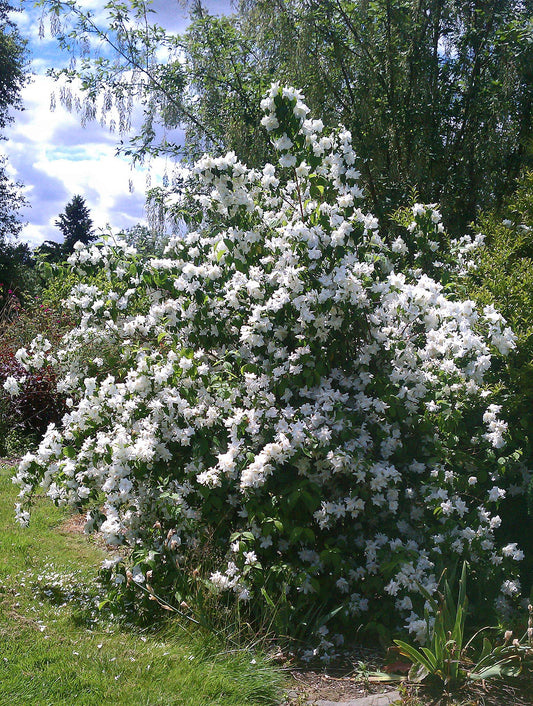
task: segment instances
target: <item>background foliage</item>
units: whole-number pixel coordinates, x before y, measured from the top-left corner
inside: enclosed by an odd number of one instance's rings
[[[6,304],[5,295],[9,289],[16,290],[19,294],[28,284],[25,274],[30,254],[27,246],[20,244],[13,244],[10,239],[16,237],[21,228],[19,209],[26,203],[21,191],[21,184],[13,182],[8,175],[6,160],[0,157],[0,284],[4,286],[0,291],[0,307]],[[22,39],[8,13],[14,9],[6,0],[0,0],[0,131],[13,119],[9,114],[10,108],[21,108],[20,91],[27,79],[26,68],[26,44]],[[0,140],[4,139],[0,132]]]
[[[63,46],[77,56],[89,36],[96,35],[118,50],[92,59],[85,50],[79,70],[61,72],[70,80],[79,76],[87,92],[81,117],[97,113],[101,104],[109,122],[113,101],[124,129],[129,127],[128,114],[135,100],[144,101],[146,122],[126,151],[140,158],[147,152],[184,154],[182,148],[157,140],[156,121],[186,127],[186,154],[198,157],[205,150],[220,154],[230,148],[251,167],[263,162],[270,149],[258,121],[260,96],[274,79],[302,87],[313,110],[330,126],[343,123],[352,133],[368,205],[386,227],[389,214],[404,201],[411,188],[416,188],[423,202],[441,202],[446,228],[459,235],[481,209],[499,205],[510,194],[521,169],[531,163],[530,142],[533,94],[531,0],[471,0],[459,3],[449,0],[379,0],[375,2],[284,0],[241,0],[233,17],[212,18],[198,1],[190,3],[192,24],[184,37],[174,37],[150,22],[149,3],[108,4],[108,23],[102,28],[75,3],[41,0],[41,4],[60,16],[64,24],[59,37]]]

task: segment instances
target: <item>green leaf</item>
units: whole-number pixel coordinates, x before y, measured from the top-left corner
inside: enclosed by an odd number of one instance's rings
[[[264,587],[262,587],[260,592],[264,599],[271,609],[275,610],[276,606],[271,598],[268,594]]]
[[[394,642],[399,648],[400,654],[410,658],[414,665],[422,665],[426,669],[428,673],[432,673],[433,671],[432,667],[433,661],[431,661],[421,652],[407,643],[401,640],[395,639]]]
[[[473,671],[468,674],[469,679],[475,681],[484,680],[492,678],[513,677],[519,676],[522,670],[519,662],[513,664],[509,659],[498,663],[477,671]]]
[[[406,676],[404,675],[375,671],[377,672],[373,672],[365,673],[364,679],[371,683],[384,683],[391,682],[393,683],[406,681]]]
[[[480,656],[479,661],[481,661],[491,653],[493,648],[492,644],[488,638],[484,637],[483,642],[482,650]]]
[[[414,683],[419,683],[423,681],[430,673],[427,668],[420,664],[414,664],[409,671],[408,676],[409,680]]]
[[[67,446],[63,448],[63,452],[66,457],[72,459],[76,458],[77,454],[77,450],[73,447],[71,446]]]
[[[431,671],[436,672],[438,668],[438,662],[435,655],[429,648],[425,647],[421,647],[420,651],[426,656],[428,662],[431,666]]]

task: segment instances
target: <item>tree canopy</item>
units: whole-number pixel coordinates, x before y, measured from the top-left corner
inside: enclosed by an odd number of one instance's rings
[[[9,238],[17,236],[22,226],[19,213],[20,208],[25,202],[20,183],[14,182],[8,175],[6,161],[2,158],[0,162],[0,281],[9,288],[18,289],[17,283],[20,279],[22,270],[28,264],[29,251],[26,246],[8,242]],[[0,0],[0,131],[13,119],[9,109],[21,107],[20,91],[27,79],[26,68],[26,45],[9,16],[12,6],[4,0]],[[4,139],[0,132],[0,140]]]
[[[96,236],[93,232],[93,223],[91,218],[89,209],[86,204],[85,199],[80,195],[75,195],[66,206],[64,212],[60,214],[55,223],[63,234],[64,238],[64,248],[69,253],[73,251],[75,242],[80,242],[87,244],[95,240]]]
[[[86,245],[94,241],[98,237],[94,234],[93,227],[93,222],[84,198],[80,195],[76,195],[66,204],[64,212],[60,213],[54,224],[61,230],[64,239],[62,243],[58,243],[54,241],[45,241],[39,249],[39,253],[45,256],[47,260],[53,261],[57,262],[64,259],[74,252],[74,246],[78,241]]]
[[[355,2],[325,0],[321,2],[241,0],[236,18],[216,20],[195,9],[196,20],[188,35],[189,63],[202,116],[211,130],[215,129],[218,114],[228,111],[234,115],[228,127],[222,127],[224,142],[240,153],[240,135],[232,133],[232,123],[247,124],[249,108],[265,81],[283,80],[302,87],[311,106],[327,124],[343,123],[352,133],[363,183],[371,205],[380,218],[404,200],[410,188],[415,188],[423,202],[441,202],[447,226],[458,233],[475,217],[480,206],[496,205],[511,191],[521,168],[532,161],[527,142],[530,138],[533,82],[530,21],[532,6],[530,2],[483,0],[459,3],[444,0]],[[244,61],[247,72],[255,72],[252,90],[236,80]],[[253,162],[257,140],[250,140],[245,159]],[[238,43],[248,43],[248,52],[242,54]]]
[[[4,128],[11,119],[8,112],[12,107],[21,108],[20,91],[27,78],[25,70],[26,58],[26,43],[21,37],[14,24],[9,18],[9,12],[14,9],[6,0],[0,0],[0,129]]]
[[[69,80],[80,75],[88,99],[82,107],[84,116],[97,113],[98,94],[107,113],[114,102],[122,128],[128,128],[127,110],[139,97],[145,104],[145,125],[126,150],[138,157],[150,151],[197,155],[205,150],[220,154],[229,149],[253,167],[271,153],[263,128],[258,126],[260,96],[273,79],[301,86],[310,105],[328,125],[342,123],[353,133],[362,183],[372,209],[386,225],[386,216],[415,188],[423,202],[441,202],[447,228],[459,233],[484,208],[496,206],[510,193],[522,167],[531,165],[530,138],[533,94],[531,0],[475,0],[459,3],[448,0],[354,1],[324,0],[319,3],[302,0],[241,0],[236,15],[218,18],[209,15],[198,0],[190,5],[193,22],[184,37],[175,37],[149,21],[149,2],[108,3],[108,24],[102,28],[74,2],[42,0],[42,4],[64,18],[60,41],[74,53],[85,47],[81,69],[64,72]],[[186,133],[185,146],[157,140],[156,119],[168,126],[184,126]],[[91,59],[87,54],[86,38],[97,33],[115,52]]]

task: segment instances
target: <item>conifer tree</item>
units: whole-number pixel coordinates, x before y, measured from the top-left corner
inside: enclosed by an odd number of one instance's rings
[[[63,249],[64,254],[68,255],[73,252],[75,243],[80,242],[87,244],[95,240],[96,236],[93,231],[93,222],[90,216],[90,212],[82,195],[75,195],[66,206],[64,212],[60,214],[55,223],[58,227],[64,236]]]

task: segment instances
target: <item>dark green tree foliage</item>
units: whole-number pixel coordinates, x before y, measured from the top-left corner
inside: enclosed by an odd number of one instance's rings
[[[478,250],[477,267],[469,273],[465,282],[467,289],[460,294],[471,298],[483,305],[493,305],[504,316],[516,335],[516,348],[506,357],[501,357],[492,372],[501,388],[500,392],[515,447],[519,449],[526,469],[533,468],[533,172],[527,172],[519,181],[517,190],[500,209],[482,214],[479,220],[479,231],[485,235],[485,245]],[[526,552],[526,559],[522,567],[524,588],[529,591],[533,585],[533,478],[529,486],[528,504],[529,518],[523,496],[519,495],[507,501],[507,509],[502,526],[508,528],[520,525],[523,529],[523,548]],[[505,473],[506,467],[500,469]]]
[[[532,2],[511,0],[474,0],[460,3],[450,0],[377,0],[373,2],[337,0],[314,2],[303,0],[241,0],[239,18],[235,22],[256,48],[257,60],[266,76],[302,87],[311,106],[330,124],[341,122],[352,131],[362,177],[373,211],[382,218],[405,199],[409,189],[415,187],[423,202],[440,202],[449,229],[458,233],[476,218],[479,207],[497,206],[512,189],[521,168],[532,161],[526,145],[530,137],[533,89]],[[204,102],[205,89],[200,91],[200,105]]]
[[[31,251],[29,247],[26,243],[14,242],[8,242],[4,239],[0,239],[0,304],[3,304],[10,299],[10,293],[14,294],[18,297],[26,289],[33,284],[31,275],[34,263]]]
[[[206,149],[216,154],[231,149],[252,167],[269,155],[264,133],[257,125],[260,97],[270,82],[277,80],[303,88],[311,108],[329,125],[344,124],[352,133],[369,207],[386,226],[388,216],[414,187],[424,202],[440,202],[449,232],[460,233],[483,209],[498,207],[510,193],[522,167],[532,166],[531,139],[533,84],[533,0],[263,0],[240,0],[235,16],[219,18],[210,17],[199,0],[190,3],[192,23],[184,37],[171,36],[150,21],[150,3],[139,0],[107,3],[108,20],[100,25],[73,0],[39,0],[51,12],[62,46],[83,59],[78,69],[61,72],[69,79],[81,77],[87,99],[81,106],[82,118],[97,117],[99,95],[105,113],[113,104],[119,113],[119,129],[127,130],[129,110],[135,101],[143,101],[146,119],[142,130],[124,150],[136,157],[163,152],[194,157]],[[167,127],[185,127],[186,145],[175,145],[156,128],[158,119]],[[87,55],[88,39],[95,36],[108,48],[98,56]],[[74,103],[68,91],[62,94],[65,104]]]
[[[4,0],[0,0],[0,131],[13,119],[9,112],[10,108],[21,108],[20,91],[26,80],[25,67],[26,58],[25,43],[21,38],[14,25],[10,20],[8,14],[12,7]],[[25,202],[20,190],[21,185],[10,180],[7,174],[5,159],[0,159],[0,241],[4,241],[8,237],[17,235],[21,227],[18,211]],[[0,139],[5,139],[1,134]]]
[[[30,250],[26,245],[10,242],[9,240],[17,236],[22,226],[18,210],[26,203],[21,191],[21,183],[15,183],[9,178],[6,168],[6,162],[3,157],[0,161],[0,282],[3,286],[0,295],[1,302],[10,290],[18,294],[24,287],[27,273],[32,264]],[[25,67],[26,58],[25,45],[8,14],[13,8],[4,0],[0,0],[0,131],[13,119],[9,112],[10,108],[21,108],[20,91],[26,80]],[[4,139],[0,134],[0,139]]]
[[[266,134],[259,126],[263,114],[260,108],[260,101],[276,74],[260,59],[254,37],[244,31],[239,17],[215,17],[207,13],[198,1],[191,14],[192,22],[183,39],[186,75],[192,99],[191,107],[197,118],[195,123],[185,120],[188,154],[195,158],[205,151],[220,153],[232,148],[246,164],[258,165],[263,163],[272,150]],[[175,123],[184,119],[177,114],[173,117]]]
[[[124,232],[121,236],[131,245],[135,247],[140,257],[147,259],[151,257],[162,257],[168,240],[164,233],[159,232],[139,223]]]
[[[521,445],[527,449],[527,454],[533,462],[533,172],[528,172],[521,179],[515,193],[501,210],[482,214],[479,224],[480,232],[485,235],[485,246],[479,250],[477,266],[468,276],[466,294],[484,305],[491,304],[503,315],[517,336],[516,349],[500,363],[505,369],[506,394],[511,403],[512,422],[509,426],[515,435],[521,438]]]
[[[74,246],[77,241],[87,244],[94,241],[97,237],[93,231],[93,223],[91,218],[89,209],[86,205],[84,198],[80,195],[75,195],[65,207],[65,211],[59,215],[55,222],[62,234],[64,239],[62,243],[58,243],[53,241],[45,241],[38,250],[39,254],[44,256],[46,260],[53,262],[58,262],[67,258],[70,254],[74,252]]]
[[[11,107],[21,108],[20,91],[26,80],[25,68],[26,56],[25,43],[20,36],[8,14],[14,8],[4,0],[0,0],[0,129],[4,128],[10,119],[8,112]]]
[[[97,236],[93,232],[93,223],[91,218],[89,209],[86,204],[84,198],[80,195],[75,195],[66,206],[64,212],[60,214],[55,223],[58,226],[64,237],[63,247],[66,254],[72,253],[76,242],[81,242],[87,244],[95,240]]]
[[[21,190],[22,184],[13,182],[9,177],[6,170],[6,160],[0,157],[0,242],[13,237],[17,236],[21,229],[22,223],[20,219],[19,210],[26,202]]]

